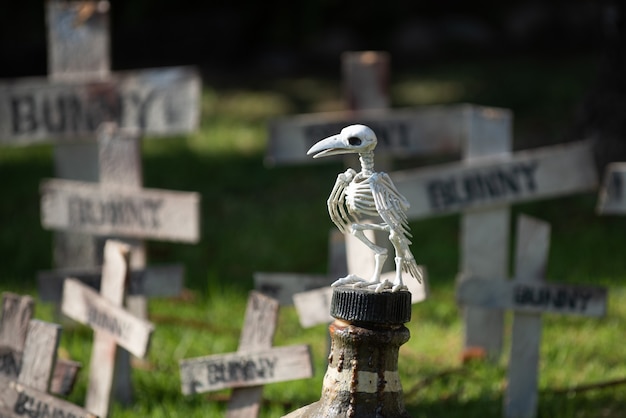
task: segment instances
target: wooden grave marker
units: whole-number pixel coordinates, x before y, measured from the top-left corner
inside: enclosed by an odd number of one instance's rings
[[[244,322],[239,342],[238,353],[254,352],[255,350],[271,348],[278,318],[279,302],[260,293],[252,291],[249,295]],[[249,386],[251,387],[233,389],[226,413],[226,418],[254,418],[258,416],[259,409],[262,398],[263,386]]]
[[[46,141],[55,142],[54,155],[56,177],[91,182],[98,181],[98,150],[91,139],[102,122],[116,122],[120,127],[137,129],[152,136],[185,133],[195,130],[198,126],[201,79],[196,69],[189,67],[173,67],[111,73],[110,58],[109,1],[72,1],[50,0],[45,3],[48,46],[48,77],[34,77],[0,82],[0,144],[17,145]],[[54,265],[59,268],[89,268],[97,265],[98,245],[90,235],[74,231],[57,231],[54,236]]]
[[[597,178],[591,145],[588,141],[521,151],[511,154],[506,151],[510,145],[507,124],[493,126],[477,124],[477,131],[468,138],[467,157],[463,162],[409,170],[391,174],[398,189],[413,204],[408,212],[409,219],[414,220],[442,214],[462,212],[461,235],[461,280],[470,275],[499,279],[508,276],[508,258],[510,213],[507,205],[589,191],[597,187]],[[468,351],[478,348],[484,351],[488,358],[495,361],[500,355],[503,342],[503,315],[478,307],[466,307],[464,311],[465,325],[464,347]],[[493,155],[486,156],[491,148]]]
[[[504,403],[503,416],[507,418],[532,418],[536,416],[537,402],[538,370],[541,334],[541,313],[553,313],[598,317],[606,315],[607,299],[607,291],[603,288],[584,286],[575,286],[557,283],[549,284],[543,280],[547,265],[550,236],[550,226],[545,222],[526,216],[518,217],[515,264],[515,278],[511,281],[501,280],[497,281],[471,276],[460,282],[457,289],[457,298],[460,303],[473,306],[480,306],[488,310],[503,310],[508,309],[514,311],[511,348],[508,372],[508,381]]]
[[[48,394],[49,387],[56,358],[61,329],[58,325],[36,320],[30,320],[23,350],[22,366],[17,377],[8,377],[0,374],[0,417],[5,418],[38,417],[51,417],[96,418],[95,415],[71,403]]]
[[[112,394],[122,402],[129,403],[133,394],[113,389],[118,385],[124,388],[130,387],[130,370],[126,357],[121,365],[117,359],[122,351],[117,349],[118,344],[135,356],[142,358],[147,352],[150,339],[154,326],[150,323],[129,313],[123,308],[126,284],[129,269],[130,247],[123,243],[110,240],[105,243],[104,252],[104,261],[100,294],[77,280],[67,279],[64,284],[62,312],[71,318],[94,329],[94,339],[90,365],[89,383],[85,405],[87,409],[102,417],[108,416]]]
[[[97,235],[104,239],[114,236],[131,247],[130,264],[136,270],[144,270],[146,263],[145,245],[141,238],[147,238],[188,242],[196,242],[199,238],[199,207],[200,197],[198,193],[149,189],[142,189],[141,146],[137,130],[121,130],[113,123],[104,123],[98,130],[98,159],[100,174],[100,183],[88,183],[56,179],[43,181],[41,187],[41,210],[42,224],[45,228],[75,231]],[[132,387],[130,379],[130,357],[121,349],[118,354],[118,381],[115,387],[115,397],[128,403],[132,397]],[[140,318],[147,319],[147,294],[128,293],[126,303],[128,310]],[[182,289],[181,276],[171,276],[171,283],[158,289],[162,293]],[[144,289],[159,285],[144,282]],[[175,268],[164,271],[182,271]],[[130,284],[137,283],[131,279]]]
[[[141,238],[196,242],[199,238],[199,205],[200,197],[198,193],[145,189],[141,189],[142,181],[140,140],[136,131],[118,129],[114,123],[102,124],[98,132],[100,183],[87,183],[56,179],[43,181],[41,187],[42,197],[41,204],[42,224],[45,228],[77,231],[106,237],[115,236],[132,246],[131,265],[134,270],[144,270],[146,263],[145,246]],[[128,306],[138,315],[147,318],[146,299],[137,292],[128,292],[132,295]],[[171,276],[171,285],[163,287],[163,291],[179,290],[182,286],[180,274]],[[172,266],[159,271],[176,273],[183,271],[181,266]],[[152,286],[147,282],[152,277],[148,274],[144,279],[144,288]],[[40,286],[54,286],[54,284],[45,284],[40,280]],[[151,275],[162,281],[162,277]],[[131,279],[131,284],[138,282]]]
[[[199,193],[151,189],[140,189],[139,182],[125,177],[120,177],[120,173],[137,171],[137,162],[128,164],[133,166],[132,169],[122,167],[116,163],[119,159],[111,158],[114,168],[109,168],[103,163],[104,168],[101,175],[106,181],[99,183],[91,183],[68,180],[52,179],[43,181],[41,185],[41,218],[43,227],[51,229],[73,230],[91,234],[168,240],[184,242],[196,242],[199,238]],[[131,138],[133,133],[121,133],[107,123],[100,132],[101,154],[107,154],[107,143],[115,142],[123,148],[129,150],[138,146]],[[112,178],[108,181],[106,173],[110,173]],[[120,156],[113,150],[113,156]],[[137,152],[127,151],[137,156]],[[141,175],[135,173],[135,178]]]
[[[313,375],[312,361],[309,347],[305,345],[296,345],[281,347],[271,347],[276,324],[279,304],[277,300],[268,297],[258,292],[252,291],[249,296],[244,325],[237,353],[213,355],[180,360],[181,389],[183,394],[188,395],[229,388],[234,388],[226,416],[230,418],[251,418],[257,416],[262,393],[262,385],[272,383],[307,378]]]
[[[2,297],[0,324],[0,375],[12,380],[17,379],[23,364],[23,354],[26,341],[28,328],[34,312],[34,300],[29,296],[21,296],[13,293],[3,292]],[[70,393],[74,385],[81,364],[64,358],[56,361],[50,388],[51,393],[66,395]]]

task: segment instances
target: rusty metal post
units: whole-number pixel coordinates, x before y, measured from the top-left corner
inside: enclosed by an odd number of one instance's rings
[[[339,287],[334,289],[331,305],[331,315],[337,319],[329,326],[331,341],[331,348],[320,400],[288,414],[285,418],[356,418],[367,417],[404,418],[409,417],[404,405],[402,388],[398,372],[398,361],[399,347],[409,340],[410,332],[403,324],[410,320],[411,312],[411,294],[407,291],[375,293],[371,291],[349,287]]]

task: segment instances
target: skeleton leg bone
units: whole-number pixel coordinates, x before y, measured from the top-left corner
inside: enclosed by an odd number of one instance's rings
[[[393,286],[386,280],[380,283],[380,278],[383,265],[387,257],[387,249],[376,245],[372,241],[368,239],[364,232],[366,230],[377,230],[388,231],[389,227],[385,224],[352,224],[351,231],[352,235],[356,237],[374,252],[375,265],[373,274],[369,282],[352,274],[351,274],[334,282],[331,286],[352,285],[359,288],[364,287],[372,288],[376,292],[380,292]]]
[[[401,256],[402,252],[401,244],[401,239],[395,231],[390,231],[389,239],[393,246],[395,251],[395,262],[396,268],[392,291],[407,290],[408,288],[403,284],[402,274],[404,258]]]

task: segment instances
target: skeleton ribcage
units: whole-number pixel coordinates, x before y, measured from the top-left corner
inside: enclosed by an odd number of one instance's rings
[[[349,213],[357,218],[364,215],[369,216],[378,216],[378,212],[376,208],[370,185],[368,179],[360,179],[357,177],[349,184],[345,190],[345,200]]]

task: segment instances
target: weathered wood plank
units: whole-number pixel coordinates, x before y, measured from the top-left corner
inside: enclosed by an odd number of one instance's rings
[[[290,164],[302,164],[313,163],[320,160],[312,159],[305,154],[311,146],[321,139],[337,133],[346,126],[357,123],[365,124],[375,131],[379,142],[376,149],[377,157],[386,154],[401,157],[440,154],[460,153],[466,138],[465,114],[469,108],[482,108],[474,105],[454,105],[450,106],[427,106],[416,108],[393,110],[374,110],[354,112],[340,112],[299,115],[270,120],[270,135],[265,160],[269,165]],[[490,108],[494,112],[504,112],[504,109]]]
[[[389,74],[390,60],[389,53],[381,51],[349,51],[343,53],[341,58],[342,66],[342,75],[344,95],[349,109],[356,110],[386,109],[390,107],[389,82]]]
[[[101,81],[109,76],[110,67],[109,3],[105,1],[97,2],[89,1],[68,3],[56,0],[45,2],[47,34],[48,79],[38,79],[45,84],[53,80],[77,82],[86,81]],[[55,176],[61,178],[94,182],[98,181],[97,147],[94,142],[65,141],[55,145],[53,151]],[[54,265],[59,268],[88,267],[97,265],[97,243],[92,236],[83,233],[71,231],[55,231],[53,235],[54,247],[53,257]],[[50,131],[66,130],[66,120],[71,117],[86,119],[99,123],[91,116],[78,114],[79,106],[68,106],[66,99],[60,98],[47,104],[44,114],[44,125],[50,125],[44,131],[46,136],[52,135]],[[30,104],[20,105],[20,99],[11,100],[14,120],[11,130],[21,131],[20,113],[26,111],[26,130],[29,131],[40,125],[42,117],[34,116],[35,101],[34,96],[29,93],[26,100]],[[8,121],[1,125],[8,126]],[[0,97],[8,97],[1,93]]]
[[[281,306],[289,306],[293,304],[293,295],[297,293],[330,285],[334,281],[323,275],[314,275],[291,273],[273,273],[255,272],[253,276],[254,279],[255,289],[262,293],[278,300]]]
[[[179,295],[182,291],[185,271],[184,266],[179,264],[152,266],[139,270],[135,269],[130,271],[127,295],[131,296],[140,295],[151,297],[167,297]],[[38,292],[39,298],[45,302],[60,302],[62,298],[63,283],[65,279],[71,277],[96,290],[100,290],[102,271],[99,267],[90,269],[73,269],[42,271],[37,273]]]
[[[538,401],[538,379],[542,322],[540,314],[515,312],[513,319],[511,349],[508,373],[508,382],[504,402],[505,418],[535,418]],[[550,240],[550,224],[527,216],[519,216],[517,224],[517,233],[515,263],[515,281],[521,284],[532,284],[544,282],[544,275],[547,268]]]
[[[2,297],[2,314],[0,317],[0,347],[4,347],[12,350],[16,352],[22,352],[28,329],[29,322],[33,315],[34,309],[34,302],[31,296],[22,296],[8,292],[3,292]]]
[[[67,396],[72,392],[79,372],[82,367],[82,364],[78,362],[65,359],[57,358],[50,385],[49,393]]]
[[[40,391],[29,388],[24,385],[0,376],[0,417],[13,418],[22,418],[26,416],[35,417],[43,416],[60,417],[87,418],[97,418],[97,416],[65,400],[59,399]]]
[[[176,241],[197,242],[199,238],[199,207],[200,197],[198,193],[170,191],[153,189],[143,189],[139,191],[129,188],[107,188],[94,183],[52,179],[41,182],[41,220],[43,227],[51,229],[74,230],[103,235],[113,235]]]
[[[116,122],[121,128],[134,128],[153,136],[192,132],[198,127],[201,84],[199,74],[191,67],[173,67],[114,73],[105,80],[77,81],[52,81],[47,78],[27,78],[0,83],[0,121],[6,122],[0,124],[0,144],[11,145],[22,145],[31,143],[77,139],[93,136],[102,122]]]
[[[392,177],[397,187],[411,203],[408,215],[410,219],[418,219],[470,209],[480,209],[589,191],[597,187],[597,179],[590,142],[578,142],[517,152],[507,159],[500,157],[486,158],[392,173]]]
[[[136,356],[144,357],[147,351],[151,334],[154,328],[152,324],[129,313],[120,306],[108,301],[89,287],[74,279],[66,279],[64,283],[62,311],[69,317],[98,331],[109,335],[120,345]]]
[[[332,298],[333,288],[329,286],[320,288],[294,294],[293,297],[294,305],[298,314],[300,325],[304,328],[309,328],[321,324],[327,324],[335,320],[330,314],[330,307]]]
[[[622,162],[608,164],[605,171],[605,175],[602,186],[599,193],[599,198],[597,206],[597,213],[604,215],[609,215],[622,214],[626,213],[626,163]]]
[[[238,353],[253,352],[262,349],[271,348],[278,318],[279,303],[277,300],[264,295],[259,292],[252,291],[249,296],[245,316],[244,323],[240,337]],[[227,407],[226,418],[257,418],[259,411],[264,386],[251,386],[244,388],[237,388],[233,390]]]
[[[521,283],[517,281],[505,281],[475,278],[470,277],[457,286],[457,296],[459,303],[493,309],[513,310],[517,312],[534,313],[553,313],[567,315],[577,315],[591,317],[601,317],[606,315],[607,307],[607,289],[600,287],[554,283]]]
[[[24,347],[20,372],[17,381],[22,384],[30,388],[43,392],[48,392],[52,375],[56,360],[57,352],[61,331],[61,327],[56,324],[52,324],[37,320],[31,320],[29,324],[28,331]]]
[[[110,69],[109,50],[110,46],[109,35],[109,18],[108,11],[110,6],[108,1],[77,1],[71,2],[49,1],[47,5],[46,21],[48,29],[48,72],[54,79],[72,79],[89,77],[93,79],[104,78],[108,75]]]
[[[0,319],[0,374],[10,379],[17,379],[22,363],[23,352],[29,326],[34,310],[34,300],[28,295],[23,296],[4,291],[2,295],[2,315]],[[56,362],[54,373],[54,378],[50,387],[50,392],[67,396],[70,392],[81,364],[67,360],[61,359]]]
[[[259,292],[252,291],[249,296],[242,330],[240,337],[238,351],[240,353],[255,351],[259,348],[267,348],[271,347],[276,327],[276,323],[278,318],[279,302],[275,299],[267,296]]]
[[[180,360],[180,368],[182,388],[182,393],[186,395],[229,388],[253,386],[311,377],[313,372],[309,348],[306,344],[292,346],[278,347],[247,353],[234,353],[201,357],[200,358]]]
[[[128,365],[125,354],[118,349],[116,338],[108,332],[94,332],[94,336],[90,361],[90,372],[86,400],[85,404],[87,409],[94,412],[101,417],[108,417],[111,400],[111,395],[114,391],[116,384],[119,380],[116,375],[119,371],[117,366],[121,364]],[[110,240],[105,243],[101,290],[100,295],[113,306],[122,307],[124,302],[126,282],[128,277],[130,250],[129,246],[120,242]],[[68,305],[75,299],[64,291],[63,306],[67,297]],[[73,282],[80,291],[82,285],[78,282]],[[128,398],[122,398],[122,402],[128,402]],[[84,291],[94,292],[85,287]]]
[[[119,187],[132,188],[138,191],[142,188],[143,180],[141,146],[141,138],[137,129],[121,129],[114,123],[104,123],[99,127],[97,135],[100,186],[114,188]],[[130,259],[130,268],[146,268],[146,250],[145,241],[138,239],[126,239],[115,237],[129,246],[131,250]],[[127,310],[143,320],[148,318],[148,302],[145,296],[141,295],[130,296],[127,291],[126,300]],[[127,364],[119,364],[118,370],[122,372],[129,371],[124,379],[126,381],[123,388],[119,388],[131,399],[132,387],[130,373],[130,355],[127,360],[118,359]],[[117,376],[121,378],[122,374],[118,372]]]
[[[508,257],[510,218],[510,208],[501,206],[494,206],[486,208],[466,210],[461,217],[460,250],[459,272],[471,272],[489,277],[506,277],[508,270]],[[509,160],[512,147],[512,116],[511,111],[493,112],[489,109],[468,108],[465,113],[467,134],[463,152],[463,164],[469,165],[477,161],[496,157],[503,161]],[[484,350],[489,360],[496,361],[499,357],[502,349],[504,325],[503,314],[476,307],[464,307],[462,312],[464,321],[464,348],[463,357],[469,352],[477,349]],[[413,196],[407,196],[412,205],[414,205]]]

